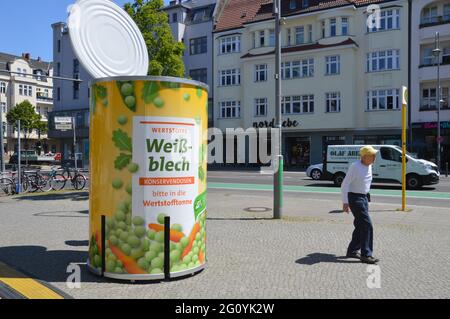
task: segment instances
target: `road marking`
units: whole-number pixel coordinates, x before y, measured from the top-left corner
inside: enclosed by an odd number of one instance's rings
[[[0,296],[2,293],[2,286],[8,290],[4,293],[8,296],[14,295],[18,298],[33,299],[64,299],[64,296],[63,296],[39,281],[35,280],[12,268],[3,263],[0,262]]]
[[[208,188],[215,189],[228,189],[243,190],[266,191],[273,191],[273,185],[265,184],[255,184],[233,183],[208,183]],[[339,188],[323,187],[318,188],[318,187],[291,185],[285,185],[283,190],[287,192],[308,193],[317,193],[340,194],[341,192]],[[450,194],[437,192],[419,191],[407,191],[407,198],[434,199],[450,200]],[[386,190],[375,189],[371,190],[371,195],[391,197],[401,197],[401,190]]]

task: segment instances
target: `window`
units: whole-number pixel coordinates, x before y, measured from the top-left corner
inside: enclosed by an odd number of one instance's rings
[[[19,95],[24,95],[24,92],[23,85],[19,85]]]
[[[304,39],[304,27],[302,26],[295,28],[296,36],[296,44],[303,44],[305,42]]]
[[[427,110],[432,109],[430,110],[436,109],[437,105],[436,90],[436,88],[428,88],[422,90],[422,96],[420,109],[423,110]]]
[[[321,23],[321,32],[322,38],[325,38],[326,34],[325,23],[324,19]]]
[[[238,101],[224,101],[226,102],[221,102],[219,103],[220,109],[220,114],[222,118],[239,118],[240,116],[240,102]]]
[[[255,65],[255,82],[263,82],[267,81],[267,64],[262,64],[258,65]]]
[[[427,7],[429,8],[424,8],[422,12],[422,19],[421,23],[424,24],[430,23],[434,23],[438,22],[437,9],[437,7]]]
[[[308,42],[311,42],[309,43],[313,42],[312,29],[312,25],[308,25]]]
[[[433,54],[433,48],[425,48],[423,51],[423,56],[422,65],[431,65],[435,63],[435,59],[436,59]]]
[[[79,79],[80,65],[79,61],[78,59],[74,59],[73,62],[73,78],[78,79]]]
[[[275,45],[275,32],[274,30],[270,30],[269,37],[269,46],[274,47]]]
[[[6,114],[7,113],[6,106],[6,102],[2,102],[1,101],[0,106],[2,109],[3,114]]]
[[[379,28],[377,28],[377,24],[374,16],[372,23],[373,28],[371,28],[367,27],[367,31],[370,32],[384,31],[388,30],[399,29],[400,27],[400,10],[398,9],[391,9],[387,10],[382,10],[380,13]]]
[[[282,79],[291,79],[309,77],[314,77],[314,59],[312,58],[310,59],[306,59],[302,60],[282,63]]]
[[[255,101],[255,116],[266,116],[267,114],[267,98],[256,98]]]
[[[367,55],[367,72],[371,72],[389,70],[396,70],[400,69],[400,61],[399,63],[400,50],[388,50],[384,51],[381,51],[369,53]]]
[[[207,68],[203,68],[201,69],[194,69],[190,70],[189,74],[192,79],[198,81],[205,83],[207,83]]]
[[[305,8],[309,6],[309,0],[302,0],[302,7]]]
[[[57,52],[60,53],[61,51],[61,40],[58,40],[57,43]]]
[[[223,70],[219,72],[220,78],[220,86],[225,86],[240,85],[240,69],[231,69],[227,70]]]
[[[282,114],[305,114],[314,112],[314,95],[303,95],[299,96],[287,96],[282,98]]]
[[[292,42],[292,37],[291,32],[292,32],[290,28],[288,28],[287,31],[287,46],[290,46]]]
[[[382,159],[392,161],[398,162],[402,162],[402,154],[397,150],[392,148],[382,147],[380,150],[380,154]]]
[[[265,31],[259,31],[258,33],[259,45],[260,47],[264,47],[265,45]]]
[[[57,64],[57,73],[56,71],[57,76],[61,76],[61,64],[59,61]]]
[[[202,37],[198,38],[190,39],[190,55],[194,55],[206,53],[207,51],[207,37]]]
[[[338,55],[336,56],[330,56],[326,57],[326,75],[333,75],[340,74],[340,56]]]
[[[333,113],[340,112],[341,110],[341,103],[340,92],[332,92],[330,93],[326,93],[326,112],[329,113]]]
[[[240,52],[240,36],[231,36],[233,37],[228,37],[220,39],[220,53],[223,54],[228,54],[233,53]]]
[[[59,86],[57,89],[57,101],[60,101],[61,99],[61,90]]]
[[[334,18],[330,19],[330,37],[336,36],[336,20],[337,19]]]
[[[204,20],[205,20],[206,16],[206,10],[204,9],[200,10],[199,10],[195,12],[193,18],[193,22],[200,22]]]
[[[296,9],[297,5],[296,0],[290,0],[289,5],[289,9],[292,10]]]
[[[172,13],[172,23],[177,23],[178,21],[178,14],[176,13]]]
[[[400,109],[399,93],[400,89],[389,89],[385,90],[375,90],[367,92],[367,111],[388,110],[396,110]]]
[[[341,35],[348,35],[349,31],[348,18],[342,18],[341,21]]]
[[[0,82],[0,94],[6,94],[6,83],[4,82]]]
[[[74,100],[78,100],[79,98],[80,86],[80,82],[74,81],[73,84],[73,98]]]

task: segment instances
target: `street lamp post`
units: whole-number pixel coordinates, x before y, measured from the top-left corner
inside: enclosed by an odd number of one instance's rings
[[[440,48],[439,32],[436,32],[435,37],[435,49],[433,50],[433,54],[436,59],[437,65],[437,90],[436,94],[437,102],[437,162],[438,170],[441,170],[441,126],[440,115],[441,103],[442,103],[441,99],[441,95],[440,72],[440,55],[442,51]]]
[[[275,142],[278,143],[277,166],[274,173],[274,219],[278,219],[282,218],[283,196],[283,169],[282,140],[282,123],[281,100],[281,0],[275,0],[274,3],[275,27],[275,81],[276,85],[275,92],[275,96],[276,100],[275,105],[276,129],[279,130],[278,141]]]

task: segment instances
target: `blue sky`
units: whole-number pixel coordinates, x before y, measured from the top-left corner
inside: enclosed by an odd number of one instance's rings
[[[67,15],[67,7],[76,0],[26,0],[22,1],[12,0],[0,0],[0,52],[20,55],[24,52],[29,52],[33,58],[41,57],[46,61],[52,61],[52,33],[51,24],[60,21],[66,21]],[[132,2],[129,0],[112,0],[122,7],[124,3]],[[164,2],[168,3],[168,0]]]

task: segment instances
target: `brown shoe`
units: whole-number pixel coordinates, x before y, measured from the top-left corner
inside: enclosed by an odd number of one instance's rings
[[[375,264],[379,262],[379,259],[377,259],[371,256],[361,256],[361,260],[363,263],[370,264]]]

